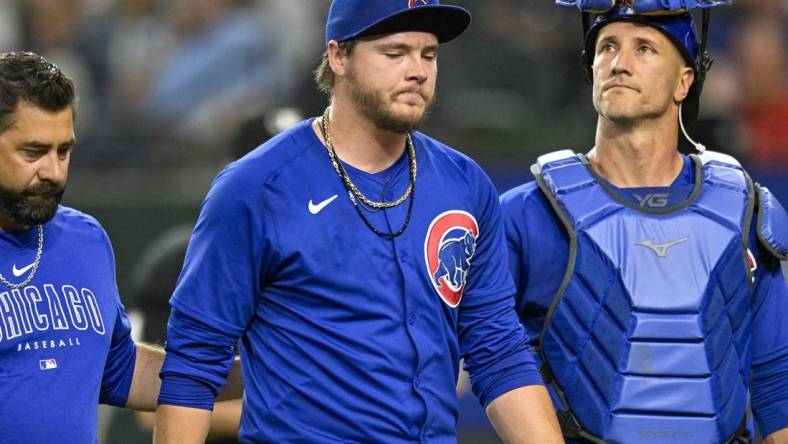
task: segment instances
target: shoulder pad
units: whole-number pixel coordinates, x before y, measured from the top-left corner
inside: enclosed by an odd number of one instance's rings
[[[702,153],[697,155],[701,160],[704,165],[711,162],[726,164],[735,166],[740,167],[740,163],[733,157],[727,154],[722,153],[714,151],[707,150]]]
[[[556,151],[541,155],[538,157],[536,162],[533,167],[537,173],[543,171],[544,167],[548,164],[561,161],[577,161],[578,158],[576,153],[568,149]]]
[[[758,209],[756,230],[758,239],[761,245],[771,254],[781,260],[788,258],[788,214],[781,204],[771,193],[767,188],[756,184]]]

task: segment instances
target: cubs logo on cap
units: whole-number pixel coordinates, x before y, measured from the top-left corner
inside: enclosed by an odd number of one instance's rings
[[[428,276],[434,289],[445,303],[454,308],[458,306],[462,297],[472,258],[475,252],[479,232],[478,225],[474,217],[465,211],[452,210],[443,213],[436,217],[429,226],[425,240],[425,258]]]
[[[471,22],[471,14],[465,9],[458,6],[440,4],[440,0],[332,0],[326,25],[326,46],[331,40],[344,41],[369,36],[398,32],[415,31],[429,32],[436,35],[440,43],[448,42],[461,34]]]

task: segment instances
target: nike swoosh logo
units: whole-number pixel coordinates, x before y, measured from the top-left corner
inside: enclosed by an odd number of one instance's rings
[[[689,237],[686,237],[673,241],[661,244],[657,244],[650,240],[642,241],[637,243],[636,245],[644,246],[650,249],[656,253],[658,257],[666,257],[667,255],[668,249],[680,243],[687,241]]]
[[[315,205],[311,199],[308,203],[308,209],[311,214],[316,215],[321,211],[334,200],[339,196],[335,194]]]
[[[20,269],[17,269],[16,265],[14,264],[12,268],[13,275],[16,277],[20,277],[24,274],[34,266],[35,262],[29,265],[24,267]]]

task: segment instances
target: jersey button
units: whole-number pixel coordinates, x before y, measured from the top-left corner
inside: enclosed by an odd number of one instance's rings
[[[411,314],[408,315],[408,317],[407,321],[409,325],[413,326],[415,323],[416,322],[415,315],[411,313]]]
[[[405,252],[401,252],[400,254],[400,258],[401,262],[406,263],[408,262],[408,254]]]
[[[413,381],[414,388],[415,386],[417,389],[420,385],[420,379],[417,377],[415,377]]]

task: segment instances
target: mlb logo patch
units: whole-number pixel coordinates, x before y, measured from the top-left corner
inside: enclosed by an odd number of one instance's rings
[[[40,370],[48,370],[57,369],[58,365],[56,359],[44,359],[46,360],[39,360]]]
[[[426,6],[431,2],[428,0],[407,0],[409,1],[408,6],[409,8],[413,8],[422,4]]]

